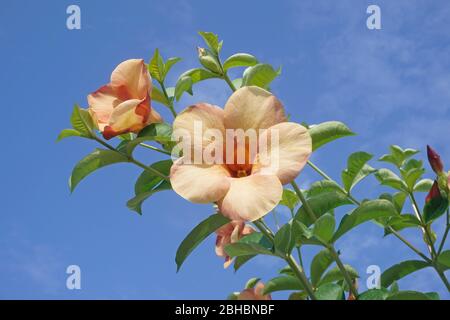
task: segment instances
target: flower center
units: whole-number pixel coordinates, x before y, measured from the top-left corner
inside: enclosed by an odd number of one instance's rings
[[[225,165],[233,177],[241,178],[250,175],[253,167],[251,150],[249,141],[246,137],[245,143],[238,143],[234,138],[233,156],[230,164],[230,159],[225,159]],[[224,154],[226,155],[226,151]],[[227,157],[230,158],[230,156]]]

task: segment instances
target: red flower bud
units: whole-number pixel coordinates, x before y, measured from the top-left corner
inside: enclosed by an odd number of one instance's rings
[[[437,180],[435,180],[432,187],[429,192],[425,199],[426,203],[430,202],[431,200],[436,198],[441,197],[441,196],[438,183]]]
[[[429,162],[433,170],[436,174],[443,172],[443,164],[438,153],[432,148],[428,145],[427,146],[427,153]]]

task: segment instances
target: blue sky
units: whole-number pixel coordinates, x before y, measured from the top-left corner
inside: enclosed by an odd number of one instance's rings
[[[143,217],[130,212],[124,204],[132,195],[134,182],[140,171],[135,167],[119,165],[101,170],[81,183],[73,195],[68,194],[67,180],[73,165],[97,146],[92,142],[79,139],[55,143],[58,132],[68,126],[73,103],[86,104],[86,95],[106,82],[112,69],[120,62],[129,58],[149,58],[156,47],[166,56],[181,56],[184,60],[176,66],[168,80],[173,83],[178,74],[197,65],[195,47],[202,43],[196,32],[200,30],[217,32],[224,41],[223,57],[238,52],[251,52],[262,61],[283,67],[283,74],[272,85],[273,92],[282,100],[294,121],[314,123],[337,119],[346,123],[359,135],[335,143],[314,154],[313,160],[337,179],[351,151],[362,150],[381,156],[391,143],[422,150],[430,143],[450,162],[449,130],[450,108],[450,35],[448,31],[449,1],[278,1],[226,1],[219,4],[208,1],[129,1],[120,3],[107,1],[19,1],[5,2],[0,13],[0,33],[2,68],[0,75],[3,136],[0,230],[0,298],[175,299],[225,298],[230,292],[239,290],[250,277],[261,276],[265,281],[276,275],[275,268],[284,266],[282,262],[268,258],[258,259],[244,267],[236,274],[222,268],[222,260],[215,256],[212,237],[200,246],[177,274],[174,258],[177,247],[187,233],[211,212],[211,206],[190,204],[172,192],[159,193],[145,204]],[[365,290],[366,267],[372,264],[385,268],[415,255],[393,238],[382,238],[382,230],[368,223],[337,243],[345,262],[354,265],[362,275],[361,289]],[[195,87],[195,98],[185,97],[175,107],[179,111],[193,102],[204,100],[222,106],[231,92],[221,81],[211,81]],[[424,270],[401,281],[400,288],[440,292],[442,297],[450,298],[433,271]],[[366,28],[366,9],[369,4],[378,4],[382,11],[382,30],[371,31]],[[74,3],[81,7],[82,30],[69,31],[66,27],[66,7]],[[66,266],[78,264],[82,271],[82,290],[66,290]],[[379,188],[372,177],[357,187],[356,197],[375,197],[386,189]],[[297,179],[302,188],[320,178],[308,169]],[[138,157],[149,164],[160,158],[157,154],[142,152]],[[419,234],[406,231],[415,244],[422,247]],[[308,262],[315,251],[308,248],[305,253]],[[159,107],[166,119],[171,119],[169,113]],[[280,208],[280,217],[287,218],[287,213]],[[435,228],[442,231],[442,223]]]

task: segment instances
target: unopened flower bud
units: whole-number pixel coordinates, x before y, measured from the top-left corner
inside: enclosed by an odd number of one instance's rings
[[[436,174],[438,174],[443,172],[443,164],[438,153],[432,148],[428,145],[427,148],[427,153],[429,162],[433,170]]]
[[[207,49],[199,47],[197,47],[198,55],[200,63],[207,69],[217,74],[221,74],[221,68],[215,56],[212,55]]]

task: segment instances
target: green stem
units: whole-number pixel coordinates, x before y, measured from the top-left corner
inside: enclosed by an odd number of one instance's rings
[[[330,251],[336,263],[349,287],[350,292],[356,297],[358,296],[358,293],[349,274],[345,268],[342,262],[333,245],[334,244],[326,244]],[[313,211],[305,197],[295,181],[292,181],[291,184],[303,205],[306,211],[312,220],[312,221],[316,221],[317,217]]]
[[[173,103],[173,99],[171,99],[168,95],[167,91],[163,82],[159,82],[160,85],[164,95],[169,103],[169,109],[174,117],[174,119],[177,115],[177,114],[174,108]]]
[[[158,176],[167,181],[169,181],[169,177],[168,177],[159,171],[138,161],[131,156],[127,156],[128,161]],[[115,148],[109,144],[99,138],[94,134],[92,134],[93,139],[95,140],[107,148],[118,153],[122,155],[126,155]]]
[[[158,148],[144,143],[140,143],[141,146],[152,150],[154,151],[168,155],[172,155],[171,154],[169,151],[163,150]]]
[[[315,296],[314,291],[301,266],[299,266],[293,257],[290,254],[282,257],[288,264],[296,275],[305,290],[313,301],[317,299]],[[262,219],[253,222],[256,227],[274,244],[274,236],[272,231],[270,230]]]
[[[450,284],[445,275],[443,271],[435,264],[433,264],[433,266],[436,271],[446,287],[449,292],[450,292]]]
[[[433,261],[436,257],[436,251],[433,243],[432,238],[426,227],[424,222],[418,205],[414,195],[411,191],[409,194],[413,207],[413,212],[414,210],[416,216],[420,222],[421,226],[422,232],[427,239],[428,241],[427,246],[429,251],[431,255]]]
[[[448,210],[447,209],[446,222],[446,228],[438,250],[437,255],[441,255],[440,254],[442,251],[447,237],[450,230],[450,211]]]
[[[223,78],[227,83],[233,92],[235,92],[237,89],[236,88],[229,77],[227,73],[228,72],[224,72],[223,74]]]

